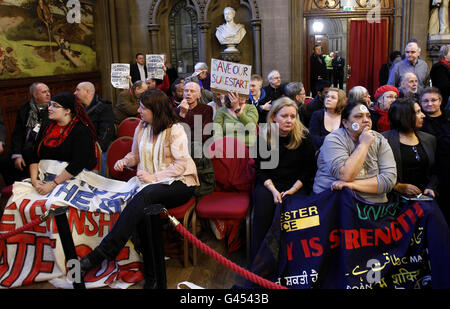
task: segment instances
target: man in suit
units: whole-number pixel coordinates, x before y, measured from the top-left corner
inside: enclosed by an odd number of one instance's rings
[[[130,74],[133,85],[136,81],[140,80],[145,82],[148,76],[145,60],[145,55],[141,53],[137,53],[136,56],[136,63],[130,65]]]
[[[37,81],[30,86],[30,90],[31,100],[20,107],[16,119],[15,127],[11,136],[11,143],[10,154],[3,156],[0,164],[3,177],[6,185],[10,185],[25,178],[29,177],[29,171],[28,167],[30,163],[36,139],[42,124],[48,117],[48,106],[51,96],[49,87],[45,84]]]
[[[323,80],[327,79],[327,72],[325,59],[322,53],[322,49],[321,45],[317,44],[314,47],[314,51],[310,59],[310,81],[311,91],[313,95],[315,94],[317,90],[316,87],[317,83],[321,80]]]
[[[332,64],[334,73],[334,78],[333,83],[334,81],[334,87],[338,87],[339,85],[339,89],[343,89],[344,74],[345,64],[345,59],[341,57],[340,52],[336,50],[335,54],[335,58],[332,60]]]

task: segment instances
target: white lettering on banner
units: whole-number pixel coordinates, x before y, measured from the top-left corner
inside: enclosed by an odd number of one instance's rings
[[[77,253],[80,257],[84,256],[97,246],[106,234],[112,229],[127,201],[139,190],[138,183],[134,177],[128,182],[118,181],[102,177],[92,172],[82,171],[79,175],[57,186],[51,193],[46,196],[39,195],[28,181],[16,182],[13,187],[13,194],[8,202],[0,223],[0,233],[10,232],[40,217],[47,209],[65,206],[71,206],[66,213]],[[73,262],[65,264],[65,258],[54,217],[28,230],[0,242],[0,288],[7,288],[33,284],[40,281],[49,281],[58,288],[72,288],[72,282],[79,282],[77,264]],[[115,261],[109,261],[97,269],[87,273],[84,279],[87,288],[107,286],[125,288],[143,279],[141,258],[134,249],[133,245],[129,242],[120,252]],[[67,163],[49,160],[42,160],[39,165],[40,179],[44,179],[45,175],[57,175],[64,169]]]

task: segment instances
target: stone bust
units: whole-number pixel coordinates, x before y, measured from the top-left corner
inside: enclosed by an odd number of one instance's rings
[[[236,24],[234,21],[235,14],[235,10],[231,7],[226,7],[224,10],[224,16],[226,23],[219,26],[216,31],[216,36],[219,42],[223,45],[235,45],[239,44],[247,32],[242,24]]]

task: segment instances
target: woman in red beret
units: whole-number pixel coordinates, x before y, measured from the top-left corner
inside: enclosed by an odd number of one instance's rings
[[[390,130],[390,125],[388,117],[388,112],[391,105],[397,98],[399,96],[399,92],[397,88],[393,86],[389,85],[385,85],[378,88],[375,93],[374,96],[376,100],[374,108],[370,110],[372,122],[372,129],[381,133],[382,132]]]

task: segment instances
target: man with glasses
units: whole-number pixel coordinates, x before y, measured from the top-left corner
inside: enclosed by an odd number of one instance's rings
[[[429,70],[428,65],[425,61],[420,58],[421,50],[416,40],[410,40],[407,44],[405,48],[405,59],[395,64],[391,70],[389,75],[388,84],[394,86],[399,87],[401,78],[405,76],[406,73],[411,72],[417,76],[419,87],[426,87],[429,83]]]
[[[269,83],[268,85],[264,87],[264,90],[266,94],[267,100],[274,102],[277,99],[284,95],[284,90],[285,84],[282,84],[281,76],[278,70],[273,70],[267,76]]]
[[[421,106],[426,116],[421,130],[435,136],[437,140],[436,159],[436,164],[439,182],[439,194],[437,199],[443,213],[447,221],[450,225],[450,210],[448,206],[450,203],[450,148],[450,111],[446,110],[442,111],[440,107],[442,103],[442,96],[438,89],[434,87],[428,87],[423,92],[420,99]]]
[[[6,185],[10,185],[25,178],[29,177],[29,171],[28,167],[32,156],[36,138],[39,132],[42,123],[48,119],[48,105],[51,97],[49,88],[46,84],[39,82],[31,84],[30,89],[31,100],[20,107],[17,113],[15,127],[11,136],[11,143],[10,154],[2,157],[0,165],[1,172]]]

